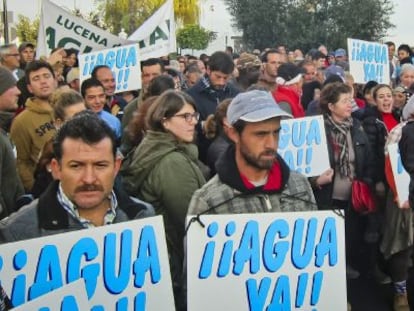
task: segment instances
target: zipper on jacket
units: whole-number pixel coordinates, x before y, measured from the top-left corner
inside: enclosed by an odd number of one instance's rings
[[[270,211],[272,210],[272,206],[268,195],[265,194],[263,197],[265,202],[266,211]]]

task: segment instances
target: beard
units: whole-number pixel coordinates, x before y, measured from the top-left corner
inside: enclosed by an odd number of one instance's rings
[[[251,166],[258,169],[265,170],[270,170],[276,160],[276,151],[272,149],[268,149],[256,156],[251,153],[248,149],[243,146],[240,146],[240,151],[241,155],[246,162],[247,163]],[[273,156],[273,158],[271,159],[262,159],[262,156]]]

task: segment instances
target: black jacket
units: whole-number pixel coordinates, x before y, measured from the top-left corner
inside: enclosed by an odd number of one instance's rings
[[[351,134],[355,156],[355,179],[362,180],[371,185],[373,184],[373,176],[376,168],[371,158],[372,152],[367,136],[364,131],[361,124],[358,120],[354,119],[352,128],[351,129]],[[330,209],[332,206],[333,182],[323,186],[319,189],[318,187],[313,187],[315,198],[319,209]],[[327,143],[330,163],[330,167],[334,169],[335,165],[333,143],[331,135],[332,129],[325,125],[325,129],[327,138]],[[331,179],[334,180],[335,176]]]
[[[386,185],[385,168],[385,159],[384,148],[387,136],[388,136],[388,131],[381,115],[377,108],[373,108],[372,113],[363,120],[363,127],[366,134],[369,142],[371,146],[372,153],[372,160],[374,161],[376,169],[373,178],[374,183],[380,182],[384,182]],[[398,121],[398,117],[394,115],[395,120]]]
[[[409,201],[411,208],[414,208],[414,121],[410,121],[404,126],[402,130],[402,134],[401,138],[399,142],[399,147],[401,159],[403,166],[410,176],[409,193]]]

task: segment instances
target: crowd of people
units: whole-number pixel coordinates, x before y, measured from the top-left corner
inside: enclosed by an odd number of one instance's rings
[[[158,215],[163,215],[175,301],[177,310],[186,310],[185,263],[186,215],[285,212],[339,209],[343,211],[345,221],[346,273],[348,281],[366,273],[382,284],[393,282],[394,294],[393,311],[410,311],[407,295],[408,270],[412,263],[414,183],[410,183],[410,198],[400,205],[388,151],[389,144],[399,143],[402,162],[414,182],[414,97],[414,70],[412,49],[404,44],[397,48],[393,42],[387,42],[390,68],[390,85],[370,81],[365,84],[355,84],[349,69],[346,49],[339,48],[331,52],[323,45],[304,53],[298,49],[289,51],[283,46],[236,54],[231,47],[209,54],[151,58],[141,62],[142,88],[116,94],[116,81],[109,66],[96,66],[88,79],[79,84],[78,50],[57,48],[47,58],[35,59],[35,45],[31,43],[9,44],[0,47],[0,148],[0,242],[5,243]],[[323,115],[330,168],[319,176],[308,178],[291,170],[277,152],[281,119]],[[357,213],[352,206],[353,180],[361,180],[369,186],[375,198],[376,210],[368,214]],[[363,248],[368,249],[367,264],[369,271],[359,271],[354,265]],[[6,303],[0,304],[4,310],[13,303],[2,295]]]

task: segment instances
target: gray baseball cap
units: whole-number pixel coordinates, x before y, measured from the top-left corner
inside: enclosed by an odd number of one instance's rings
[[[240,93],[231,101],[227,111],[227,116],[228,122],[232,125],[239,120],[255,123],[270,119],[275,117],[292,118],[290,114],[281,109],[269,92],[256,90]]]

